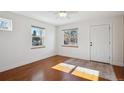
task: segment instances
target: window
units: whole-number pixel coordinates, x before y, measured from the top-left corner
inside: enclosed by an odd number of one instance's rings
[[[32,48],[41,48],[45,47],[44,44],[44,40],[45,32],[44,31],[45,29],[40,27],[34,26],[32,26]]]
[[[78,47],[78,31],[77,33],[78,29],[79,28],[75,28],[73,29],[69,29],[63,30],[64,32],[64,46],[71,47]]]
[[[0,30],[3,31],[12,31],[12,20],[1,18],[0,19]]]

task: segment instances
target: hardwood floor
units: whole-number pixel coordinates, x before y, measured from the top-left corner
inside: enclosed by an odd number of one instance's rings
[[[113,67],[115,72],[118,80],[120,81],[124,81],[124,67],[114,66]]]
[[[3,72],[0,73],[0,80],[3,81],[44,81],[42,80],[51,81],[86,81],[87,79],[80,78],[70,74],[55,70],[51,68],[53,66],[57,64],[65,61],[66,60],[70,59],[69,57],[59,56],[52,56],[54,57],[50,57],[46,59],[31,63],[32,64],[29,64],[19,67]],[[116,66],[113,66],[114,69],[117,76],[118,80],[124,80],[124,68]],[[107,79],[101,78],[98,79],[101,81],[103,81]]]

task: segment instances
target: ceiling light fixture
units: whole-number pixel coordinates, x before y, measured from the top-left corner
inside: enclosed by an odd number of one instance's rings
[[[59,17],[64,18],[66,18],[68,15],[66,11],[59,11],[58,13]]]

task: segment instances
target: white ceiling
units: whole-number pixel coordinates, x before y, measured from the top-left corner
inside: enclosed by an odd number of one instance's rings
[[[119,12],[121,11],[116,12],[116,11],[107,12],[93,11],[68,11],[69,15],[69,18],[62,19],[57,17],[56,12],[58,11],[14,11],[12,12],[18,14],[23,15],[29,17],[45,22],[52,24],[56,26],[62,25],[75,22],[77,21],[84,20],[96,17],[109,16],[111,16],[124,15],[124,12]]]

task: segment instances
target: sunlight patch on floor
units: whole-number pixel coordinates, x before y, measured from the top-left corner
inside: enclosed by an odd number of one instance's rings
[[[76,67],[73,65],[72,65],[65,63],[60,63],[52,67],[53,69],[57,70],[68,73],[74,68]]]
[[[72,72],[72,76],[73,75],[83,78],[94,81],[98,81],[99,79],[99,71],[95,70],[82,67],[79,67],[79,66]]]

